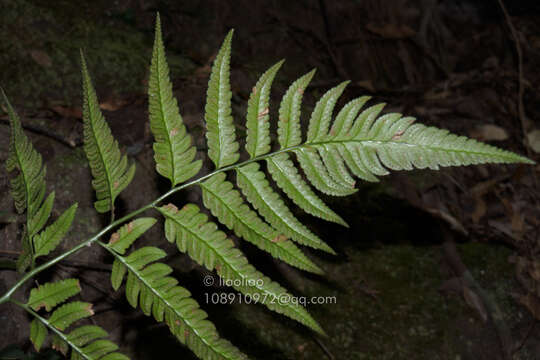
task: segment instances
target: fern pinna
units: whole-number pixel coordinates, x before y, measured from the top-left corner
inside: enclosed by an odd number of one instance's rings
[[[68,231],[75,214],[76,204],[67,209],[59,218],[43,230],[50,216],[55,193],[45,196],[45,166],[23,131],[18,117],[4,94],[4,99],[11,123],[11,139],[6,170],[16,172],[10,184],[17,212],[27,211],[18,270],[25,274],[0,300],[14,302],[33,316],[30,337],[36,349],[41,348],[48,332],[53,333],[52,346],[66,354],[71,348],[72,359],[124,359],[112,342],[102,339],[107,333],[98,326],[85,325],[66,332],[73,322],[92,315],[91,305],[80,301],[64,302],[81,291],[77,279],[69,279],[43,284],[32,290],[26,304],[16,300],[12,294],[27,280],[77,251],[96,242],[114,257],[111,278],[112,289],[119,290],[124,282],[126,300],[134,307],[168,325],[172,334],[202,359],[243,359],[247,356],[229,342],[221,338],[206,313],[172,275],[172,269],[162,261],[166,253],[156,245],[129,250],[135,241],[157,222],[156,218],[136,216],[151,209],[163,217],[165,238],[193,260],[233,284],[236,290],[259,301],[271,310],[298,321],[318,333],[325,334],[322,328],[298,302],[276,300],[293,297],[283,287],[257,270],[224,232],[224,227],[279,260],[304,271],[320,274],[324,273],[300,248],[306,246],[333,254],[333,249],[297,218],[286,203],[285,196],[306,212],[316,217],[346,226],[346,221],[328,207],[316,192],[340,197],[357,192],[355,180],[376,181],[391,170],[404,170],[487,163],[534,163],[527,158],[439,129],[415,123],[415,119],[395,113],[381,115],[383,104],[366,107],[369,97],[360,97],[349,102],[334,116],[336,103],[348,84],[344,82],[326,92],[317,103],[311,114],[305,140],[301,131],[300,118],[303,95],[315,73],[311,71],[292,83],[281,100],[277,120],[271,120],[270,97],[272,83],[283,63],[279,62],[269,68],[254,85],[247,105],[245,150],[248,158],[242,162],[231,109],[230,62],[233,31],[227,35],[214,61],[208,86],[205,115],[208,156],[216,168],[208,174],[200,174],[202,166],[173,94],[158,15],[148,85],[150,128],[155,140],[153,146],[156,171],[171,182],[171,189],[153,202],[115,221],[115,200],[132,180],[136,169],[121,152],[101,111],[85,60],[82,54],[84,149],[90,165],[96,197],[95,208],[100,213],[110,213],[111,223],[89,239],[42,264],[36,264],[36,259],[53,251]],[[204,205],[216,220],[211,219],[194,204],[172,204],[164,201],[172,194],[193,185],[201,187]],[[277,123],[277,149],[272,151],[270,121]],[[42,309],[53,314],[47,317],[37,313]],[[235,185],[227,176],[234,171]]]

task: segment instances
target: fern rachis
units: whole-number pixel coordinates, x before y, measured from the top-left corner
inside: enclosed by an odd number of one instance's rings
[[[241,149],[237,139],[231,110],[230,61],[233,31],[229,32],[214,62],[208,86],[205,114],[208,156],[215,166],[214,171],[190,181],[202,168],[173,94],[158,15],[151,62],[148,92],[150,127],[155,140],[153,146],[156,171],[171,182],[172,189],[149,204],[114,221],[115,200],[133,179],[135,168],[121,152],[101,111],[85,60],[81,55],[83,81],[85,150],[91,169],[96,196],[95,209],[101,213],[110,213],[111,223],[95,235],[71,249],[34,268],[37,257],[46,255],[55,249],[70,228],[77,206],[73,205],[45,229],[54,203],[54,192],[45,197],[44,168],[41,158],[23,132],[18,117],[4,95],[12,128],[7,168],[9,172],[17,171],[12,181],[12,193],[18,213],[26,212],[26,224],[18,270],[25,275],[0,298],[0,304],[10,300],[33,316],[30,337],[36,349],[40,349],[49,331],[53,333],[52,344],[65,353],[71,348],[72,358],[125,359],[112,342],[101,339],[107,335],[103,329],[86,325],[67,332],[72,323],[92,315],[91,305],[81,301],[64,302],[81,291],[77,279],[67,279],[45,284],[32,290],[26,303],[16,300],[13,293],[26,281],[70,255],[96,242],[114,257],[111,279],[112,288],[117,291],[125,281],[125,294],[129,303],[157,321],[166,323],[173,335],[202,359],[242,359],[247,357],[232,344],[222,338],[189,292],[171,274],[173,269],[160,261],[167,254],[157,246],[148,246],[126,253],[136,240],[157,222],[154,217],[137,217],[144,212],[152,209],[165,220],[164,236],[195,261],[227,280],[241,281],[236,290],[250,296],[263,294],[269,301],[289,292],[258,271],[221,229],[225,227],[274,257],[300,269],[320,274],[322,270],[300,250],[302,245],[332,253],[333,249],[302,223],[288,207],[283,195],[311,215],[346,226],[346,222],[323,202],[317,192],[344,197],[357,191],[354,177],[373,182],[392,171],[487,163],[533,163],[524,157],[443,130],[414,123],[414,119],[393,113],[381,115],[384,103],[364,108],[369,98],[363,97],[350,101],[334,116],[335,105],[348,84],[343,82],[323,95],[312,112],[304,143],[300,123],[301,104],[304,92],[314,75],[313,70],[292,83],[280,101],[278,120],[271,120],[270,87],[284,61],[279,62],[269,68],[255,84],[247,105],[245,150],[250,159],[239,163]],[[322,334],[322,329],[303,307],[292,302],[261,301],[271,310],[289,317]],[[193,185],[201,186],[204,204],[217,221],[213,221],[194,204],[164,205],[168,196]],[[276,122],[279,150],[271,152],[270,121]],[[237,185],[227,179],[227,172],[235,172]],[[36,312],[44,310],[52,313],[48,318]],[[267,173],[260,168],[265,161]],[[112,231],[108,241],[103,236]]]

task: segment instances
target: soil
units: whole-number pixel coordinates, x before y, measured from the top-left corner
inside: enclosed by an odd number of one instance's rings
[[[26,131],[47,166],[47,190],[57,193],[53,217],[57,217],[76,200],[79,204],[75,223],[56,253],[69,249],[102,228],[108,220],[94,211],[90,171],[80,142],[82,133],[78,60],[80,47],[85,51],[105,115],[120,146],[138,166],[134,180],[119,198],[118,214],[133,211],[162,194],[170,185],[155,173],[147,114],[146,85],[156,11],[160,11],[174,88],[186,126],[193,135],[206,172],[212,168],[207,159],[203,123],[205,95],[211,61],[228,29],[235,28],[232,63],[233,109],[239,138],[245,136],[243,121],[249,92],[263,71],[282,58],[288,59],[274,82],[271,115],[277,116],[277,104],[290,83],[316,66],[317,76],[305,96],[303,121],[307,123],[311,108],[324,92],[345,79],[353,80],[337,106],[360,95],[371,95],[374,102],[388,102],[385,110],[417,117],[418,121],[469,136],[539,160],[527,135],[540,128],[540,74],[540,9],[536,2],[505,3],[523,55],[523,77],[519,77],[515,42],[500,6],[471,1],[395,0],[390,7],[376,0],[352,1],[207,1],[99,0],[76,5],[70,1],[14,0],[0,4],[0,83],[15,105],[24,125],[47,131]],[[227,287],[205,287],[201,279],[210,274],[166,242],[161,227],[156,225],[137,242],[138,247],[150,244],[164,249],[181,285],[189,289],[224,336],[253,359],[502,359],[508,350],[516,360],[540,359],[540,299],[540,290],[538,273],[531,270],[539,264],[540,194],[538,184],[539,166],[484,165],[480,166],[393,173],[376,184],[358,183],[359,192],[346,198],[323,199],[352,226],[348,229],[328,224],[296,211],[296,215],[334,248],[339,255],[329,256],[307,249],[305,253],[325,271],[325,276],[314,276],[292,269],[243,242],[236,241],[256,267],[301,298],[318,297],[325,304],[309,304],[308,309],[328,335],[319,337],[298,324],[259,305],[240,304],[236,293]],[[172,355],[196,358],[170,335],[167,328],[129,306],[121,290],[115,293],[109,284],[107,267],[113,259],[94,245],[39,276],[36,282],[76,276],[82,280],[82,298],[95,304],[94,322],[104,327],[124,353],[135,359],[153,359]],[[16,307],[1,305],[0,354],[23,352],[32,358],[59,358],[53,350],[34,355],[28,338],[30,319]],[[15,217],[5,170],[0,173],[0,215],[1,225],[0,260],[11,260],[20,250],[21,217]],[[442,244],[446,241],[456,242],[460,260],[502,316],[498,324],[478,294],[451,265],[452,261]],[[202,202],[199,189],[188,189],[172,199],[177,205]],[[0,163],[7,159],[9,128],[0,122]],[[0,269],[0,294],[19,278],[13,271]],[[222,293],[235,299],[232,304],[212,304],[211,298]],[[500,339],[501,327],[509,330],[510,348]],[[523,87],[524,113],[518,109],[520,80]],[[22,300],[34,283],[28,283],[17,294]],[[77,146],[71,147],[50,137],[52,133]]]

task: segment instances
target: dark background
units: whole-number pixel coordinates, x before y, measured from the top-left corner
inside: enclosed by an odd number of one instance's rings
[[[48,190],[56,190],[56,217],[75,200],[79,202],[78,219],[63,246],[66,250],[103,226],[106,220],[94,213],[89,170],[80,144],[82,135],[79,60],[79,48],[85,51],[105,116],[124,151],[137,163],[137,177],[121,196],[120,211],[134,210],[162,193],[166,184],[154,174],[145,92],[156,11],[160,11],[171,76],[184,120],[203,158],[205,150],[203,115],[206,87],[213,58],[229,28],[235,28],[232,61],[233,112],[240,138],[245,136],[244,117],[247,100],[259,74],[283,57],[287,61],[274,82],[271,115],[276,115],[280,97],[292,81],[315,67],[318,71],[305,97],[303,117],[305,123],[317,99],[327,90],[345,79],[352,80],[338,105],[363,94],[373,96],[371,103],[387,102],[386,110],[418,117],[418,121],[472,137],[538,160],[539,139],[534,136],[540,114],[540,4],[536,1],[504,1],[508,20],[499,0],[436,0],[162,1],[143,0],[89,1],[4,0],[0,2],[0,83],[18,110],[32,140],[47,165]],[[324,277],[309,276],[278,263],[243,243],[239,243],[254,265],[299,296],[336,296],[337,303],[308,307],[327,332],[328,338],[317,338],[306,329],[259,306],[205,304],[205,293],[229,292],[224,288],[204,288],[200,282],[205,272],[166,243],[158,225],[139,242],[165,247],[180,283],[190,289],[223,335],[254,359],[503,359],[512,353],[515,359],[540,359],[540,291],[538,166],[501,165],[393,173],[379,184],[359,184],[360,192],[346,199],[324,199],[353,226],[347,230],[296,214],[340,253],[336,258],[306,251],[327,272]],[[41,283],[51,278],[80,276],[83,298],[96,304],[95,322],[105,327],[124,352],[136,359],[194,355],[176,342],[166,328],[129,307],[121,291],[114,293],[102,268],[110,267],[111,259],[92,246],[38,279]],[[20,250],[17,218],[13,216],[7,173],[1,171],[0,184],[0,256],[4,259],[14,258]],[[0,345],[30,351],[27,316],[13,307],[0,308]],[[6,161],[9,135],[6,116],[0,110],[0,162]],[[0,271],[0,293],[18,278],[13,271]],[[200,194],[194,189],[175,198],[177,206],[187,201],[200,202]],[[461,264],[470,272],[481,290],[463,280]]]

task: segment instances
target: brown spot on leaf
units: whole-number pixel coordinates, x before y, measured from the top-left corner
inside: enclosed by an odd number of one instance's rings
[[[119,184],[118,180],[117,182],[116,180],[113,184],[113,188],[116,189],[118,188]]]
[[[178,128],[174,127],[176,128],[173,128],[170,132],[170,136],[172,137],[178,134]]]
[[[178,212],[178,208],[174,205],[171,203],[168,204],[163,207],[163,208],[172,212],[176,214]]]
[[[189,335],[189,330],[186,329],[184,332],[184,336],[186,340],[187,339]]]
[[[300,88],[297,90],[298,93],[303,95],[304,93],[304,89]]]
[[[94,315],[94,310],[93,312],[92,304],[88,304],[86,308],[85,309],[90,315]]]
[[[280,234],[278,235],[274,238],[271,241],[275,243],[278,243],[283,242],[287,240],[287,238],[284,234]]]
[[[175,321],[175,325],[180,326],[180,322],[181,321],[177,320]]]
[[[268,107],[266,108],[261,112],[258,115],[258,117],[259,119],[269,114],[269,109]]]
[[[43,302],[41,303],[40,303],[35,307],[34,308],[35,311],[39,311],[42,308],[46,308],[46,304]]]
[[[127,229],[128,233],[131,233],[133,229],[133,222],[129,222],[127,225]]]
[[[399,140],[404,133],[406,131],[402,130],[393,135],[392,140]]]
[[[288,118],[285,117],[285,118],[280,117],[279,120],[280,121],[286,123],[288,122]]]
[[[115,243],[119,240],[120,236],[117,232],[116,232],[111,235],[111,236],[108,244],[111,245]]]
[[[257,88],[254,86],[252,89],[252,94],[255,95],[257,94]]]

